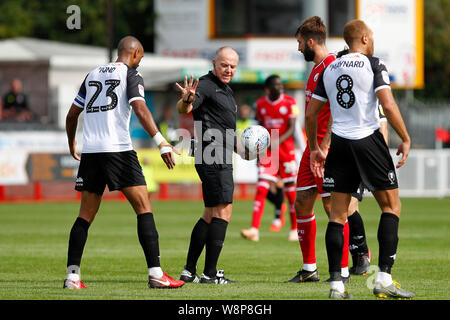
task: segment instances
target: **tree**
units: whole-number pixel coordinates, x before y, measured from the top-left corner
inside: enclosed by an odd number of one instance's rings
[[[435,100],[450,99],[450,67],[450,60],[447,58],[450,51],[450,43],[448,40],[448,34],[450,34],[450,26],[448,17],[450,16],[450,0],[434,0],[432,1],[424,1],[424,18],[425,72],[425,88],[422,90],[415,90],[415,96],[418,98]]]
[[[0,2],[0,38],[23,37],[30,37],[88,45],[107,46],[108,38],[106,18],[106,0],[91,1],[87,0],[48,0],[44,1],[36,0],[5,0]],[[136,36],[144,45],[146,51],[153,52],[154,22],[153,1],[141,0],[130,1],[120,0],[112,0],[114,11],[114,21],[115,47],[122,37],[130,34]],[[66,12],[68,6],[76,4],[81,10],[81,29],[69,30],[66,25],[66,21],[69,16]]]

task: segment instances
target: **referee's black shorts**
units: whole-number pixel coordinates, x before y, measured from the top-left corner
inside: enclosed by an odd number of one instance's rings
[[[347,193],[356,193],[361,181],[368,190],[372,191],[393,189],[398,188],[398,183],[394,164],[388,148],[382,135],[378,130],[369,136],[358,140],[345,139],[332,133],[330,149],[326,159],[323,186],[323,190]]]
[[[128,151],[120,152],[90,153],[82,153],[81,159],[76,181],[75,191],[88,191],[102,195],[107,184],[109,191],[117,190],[132,186],[147,185],[136,153],[133,149]]]
[[[233,199],[234,185],[232,164],[195,164],[196,170],[202,182],[202,189],[203,199],[205,207],[214,207],[222,203],[232,203]]]

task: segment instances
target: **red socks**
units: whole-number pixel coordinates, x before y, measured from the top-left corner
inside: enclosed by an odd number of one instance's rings
[[[299,239],[299,241],[303,257],[303,264],[311,264],[316,263],[315,250],[316,226],[316,222],[314,212],[312,215],[304,217],[299,217],[297,220],[297,228]]]
[[[311,214],[313,215],[297,218],[297,229],[299,237],[299,241],[302,253],[303,259],[303,264],[311,264],[316,263],[315,250],[316,226],[315,214]],[[348,222],[346,222],[343,229],[344,239],[343,253],[341,263],[341,268],[344,268],[348,267],[349,257],[349,231]]]
[[[270,186],[268,181],[259,181],[257,185],[257,189],[255,198],[254,203],[253,213],[252,220],[252,227],[258,229],[259,229],[263,213],[264,213],[265,201]]]

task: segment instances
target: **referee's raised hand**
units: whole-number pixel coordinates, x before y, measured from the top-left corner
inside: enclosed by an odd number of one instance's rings
[[[194,78],[192,74],[188,83],[187,76],[184,77],[184,89],[180,84],[176,83],[175,84],[180,91],[182,95],[181,96],[181,101],[182,101],[184,105],[189,105],[194,101],[195,97],[196,89],[199,82],[198,78],[194,83]]]

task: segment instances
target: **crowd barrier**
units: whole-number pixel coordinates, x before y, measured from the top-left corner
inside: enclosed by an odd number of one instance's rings
[[[28,152],[18,149],[0,152],[0,202],[29,201],[75,201],[80,199],[80,193],[74,190],[75,178],[78,168],[78,162],[67,153],[44,153]],[[397,171],[401,197],[445,197],[450,196],[450,149],[430,150],[412,149],[405,165]],[[168,170],[161,160],[158,150],[149,149],[137,150],[139,159],[143,165],[145,160],[152,169],[152,177],[146,177],[148,182],[153,181],[156,187],[150,195],[152,199],[164,201],[173,200],[201,200],[202,196],[201,185],[194,167],[193,158],[187,158],[184,154],[177,158],[177,164],[174,170]],[[251,200],[254,196],[257,173],[255,161],[244,161],[237,156],[234,160],[235,199]],[[103,199],[120,200],[126,200],[121,192],[116,191],[110,192],[106,188]],[[395,150],[390,150],[395,163],[400,158],[395,155]],[[365,195],[370,196],[370,192]]]

